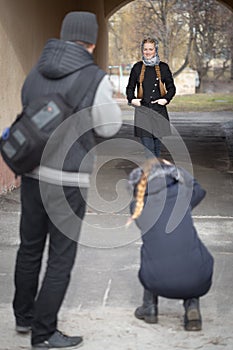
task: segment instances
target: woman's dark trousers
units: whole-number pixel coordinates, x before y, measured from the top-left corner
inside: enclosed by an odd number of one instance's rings
[[[157,138],[152,135],[150,136],[152,137],[141,137],[141,142],[145,148],[145,152],[146,158],[160,157],[161,149],[161,141]]]

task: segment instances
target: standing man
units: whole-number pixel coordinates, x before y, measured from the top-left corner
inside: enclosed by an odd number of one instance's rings
[[[96,44],[98,28],[96,17],[93,13],[85,12],[70,12],[64,18],[61,29],[60,39],[50,39],[45,46],[37,64],[31,71],[25,81],[22,90],[22,102],[23,106],[27,105],[36,98],[49,93],[59,93],[65,96],[79,86],[81,90],[89,82],[85,95],[81,101],[76,101],[76,96],[72,95],[72,106],[76,106],[75,111],[87,111],[82,121],[91,122],[94,129],[85,125],[83,135],[80,129],[68,128],[60,140],[61,146],[69,136],[69,132],[77,131],[77,139],[72,143],[60,169],[53,165],[57,163],[52,160],[52,166],[41,166],[22,176],[21,191],[21,210],[20,233],[21,242],[17,255],[15,271],[15,294],[13,304],[17,332],[24,333],[31,331],[32,350],[60,348],[65,349],[77,348],[83,341],[81,336],[66,336],[57,330],[57,316],[65,295],[70,280],[70,276],[77,250],[77,243],[85,210],[89,175],[92,169],[93,157],[88,156],[94,145],[93,138],[94,132],[102,137],[111,137],[119,131],[121,124],[121,110],[112,99],[112,89],[107,75],[94,64],[92,55]],[[40,285],[39,280],[42,260],[47,238],[48,240],[48,256],[46,270]],[[64,197],[58,197],[59,192],[63,192]],[[110,106],[110,113],[106,113],[108,109],[106,106]],[[88,160],[83,167],[83,159]],[[68,212],[65,202],[70,206]],[[62,177],[62,183],[58,182]]]

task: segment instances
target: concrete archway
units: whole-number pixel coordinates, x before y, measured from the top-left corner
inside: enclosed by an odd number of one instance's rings
[[[99,23],[99,35],[95,54],[96,62],[103,68],[107,68],[108,58],[108,32],[107,23],[110,16],[119,9],[133,0],[51,0],[47,1],[33,0],[0,0],[0,89],[1,93],[0,114],[0,131],[7,125],[13,121],[16,114],[21,108],[20,97],[20,90],[25,76],[36,61],[46,40],[51,37],[58,37],[62,19],[67,12],[79,10],[95,12]],[[14,185],[15,183],[13,174],[7,169],[0,156],[0,193],[4,190]],[[219,2],[227,6],[233,11],[233,5],[232,0],[219,0]]]

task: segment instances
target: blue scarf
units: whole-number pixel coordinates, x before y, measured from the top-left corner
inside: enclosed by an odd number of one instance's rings
[[[145,65],[148,66],[154,66],[159,64],[160,60],[158,53],[156,53],[156,55],[150,59],[148,60],[144,58],[146,57],[142,56],[142,60]]]

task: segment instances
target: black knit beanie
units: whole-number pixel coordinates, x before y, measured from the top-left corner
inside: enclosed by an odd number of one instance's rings
[[[67,41],[81,41],[92,44],[96,44],[98,32],[98,26],[95,13],[83,12],[79,12],[71,12],[66,15],[63,20],[60,35],[60,39]]]

